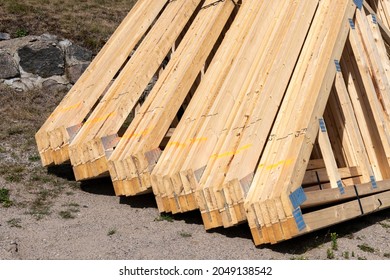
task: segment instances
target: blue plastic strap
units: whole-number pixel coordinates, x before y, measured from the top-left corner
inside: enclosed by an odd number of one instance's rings
[[[340,180],[336,182],[338,183],[337,184],[341,194],[345,194],[345,190],[341,180]]]
[[[341,72],[341,68],[339,60],[334,60],[336,66],[336,70],[337,72]]]
[[[363,5],[363,0],[354,0],[354,2],[358,9],[361,10]]]
[[[377,184],[376,180],[374,176],[370,176],[370,180],[372,185],[372,188],[375,189],[378,187]]]
[[[307,199],[306,195],[302,187],[299,187],[299,188],[292,193],[291,193],[289,197],[293,206],[294,209],[298,208],[298,207],[304,203]]]
[[[302,215],[301,209],[299,208],[298,208],[293,211],[293,215],[297,225],[298,230],[301,231],[306,228],[306,225]]]
[[[353,30],[355,29],[355,24],[353,20],[354,19],[349,19],[349,21],[350,25]]]
[[[321,132],[326,133],[324,132],[328,132],[327,131],[324,119],[322,118],[320,118],[319,121]]]

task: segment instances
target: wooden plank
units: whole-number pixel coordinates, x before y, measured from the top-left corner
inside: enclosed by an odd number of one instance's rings
[[[35,135],[39,152],[42,154],[55,149],[64,144],[69,144],[69,136],[65,129],[81,123],[93,107],[96,102],[103,93],[125,61],[163,9],[168,1],[166,0],[143,0],[137,2],[99,53],[93,60],[84,73],[64,98]],[[51,146],[49,139],[48,133],[56,131],[60,134],[58,138],[64,141],[56,145]],[[53,164],[53,159],[47,158],[47,162],[43,157],[42,162],[44,166]],[[63,162],[69,159],[67,156]]]
[[[389,26],[387,22],[387,18],[384,22],[381,18],[382,18],[379,13],[374,11],[370,5],[365,1],[363,1],[363,5],[365,10],[366,10],[371,14],[375,14],[378,16],[377,19],[378,25],[379,23],[380,30],[384,40],[388,43],[386,44],[390,44],[390,33]],[[385,23],[386,21],[386,25]]]
[[[355,198],[358,194],[361,198],[362,197],[390,190],[390,184],[389,180],[384,180],[376,183],[376,188],[373,188],[371,183],[360,184],[350,185],[345,187],[345,194],[341,195],[337,190],[333,189],[324,189],[322,190],[305,192],[307,199],[301,206],[303,210],[303,208],[317,207],[323,205],[337,203]]]
[[[170,189],[165,188],[163,177],[170,175],[181,167],[192,144],[196,142],[206,141],[206,138],[196,138],[196,132],[203,123],[223,84],[235,60],[239,58],[238,54],[241,47],[246,40],[250,26],[257,15],[261,13],[261,9],[266,2],[264,1],[250,0],[244,2],[241,6],[235,19],[234,24],[227,33],[210,66],[205,74],[199,87],[183,116],[182,119],[156,165],[152,173],[152,181],[153,191],[157,200],[162,202],[158,205],[161,212],[170,210],[169,204],[165,203],[165,209],[163,201],[165,201]],[[234,45],[230,42],[236,42]]]
[[[351,1],[320,1],[320,16],[314,19],[313,25],[317,27],[311,30],[308,36],[307,52],[298,63],[301,67],[294,73],[293,82],[287,93],[274,127],[276,139],[268,144],[260,162],[264,166],[276,166],[272,170],[268,171],[257,172],[246,200],[245,207],[247,211],[248,219],[251,228],[262,230],[268,224],[281,223],[282,230],[293,234],[297,231],[297,227],[290,228],[289,220],[294,220],[292,207],[288,195],[301,184],[318,130],[318,117],[323,114],[336,72],[334,65],[334,59],[340,59],[347,37],[349,29],[348,19],[355,13],[356,8]],[[321,23],[318,25],[314,24],[317,19]]]
[[[208,6],[209,2],[206,1],[205,6],[206,8],[201,10],[182,42],[172,57],[164,72],[164,76],[160,78],[128,129],[123,136],[116,149],[112,155],[109,161],[120,161],[131,159],[134,161],[135,169],[125,171],[126,178],[115,176],[113,177],[118,180],[131,180],[138,177],[142,179],[139,192],[151,188],[150,174],[154,167],[161,152],[159,150],[157,156],[152,158],[147,156],[157,150],[179,109],[191,88],[212,50],[224,27],[232,13],[235,5],[229,1],[217,4],[219,5]]]
[[[328,175],[331,184],[331,188],[339,188],[341,193],[343,188],[340,173],[339,175],[337,164],[333,152],[332,148],[327,131],[326,125],[324,119],[320,117],[319,120],[319,127],[320,127],[319,131],[318,140],[326,167],[326,171]]]
[[[354,147],[357,160],[358,164],[361,168],[363,177],[366,182],[370,181],[372,177],[377,178],[373,168],[370,163],[366,148],[365,149],[363,138],[355,114],[352,104],[345,82],[344,78],[340,70],[336,73],[335,86],[335,90],[343,113],[345,118],[345,123],[346,129],[349,135],[352,142],[352,146]]]
[[[363,48],[364,48],[363,44],[360,39],[356,29],[352,27],[349,37],[349,41],[354,55],[356,59],[357,65],[361,76],[365,91],[364,97],[367,99],[366,106],[369,106],[374,126],[377,130],[379,135],[382,148],[385,155],[386,155],[387,161],[389,161],[390,151],[390,144],[389,124],[386,117],[384,113],[377,94],[375,86],[372,80],[370,70],[368,66],[368,61],[367,56]]]
[[[197,0],[185,1],[178,1],[170,2],[156,23],[133,55],[100,103],[85,123],[70,146],[69,150],[71,163],[75,166],[80,165],[84,165],[88,162],[92,162],[94,159],[105,156],[105,153],[101,138],[117,134],[123,124],[138,101],[149,82],[159,68],[162,62],[170,50],[172,45],[183,30],[193,14],[197,9],[201,1]],[[86,150],[81,158],[80,150]],[[89,178],[96,176],[98,174],[90,174]],[[155,49],[151,54],[150,49]],[[78,179],[87,179],[88,178],[76,178]]]
[[[268,139],[268,134],[278,110],[278,105],[282,100],[300,53],[318,3],[314,1],[308,3],[303,0],[290,5],[275,36],[271,45],[266,54],[265,64],[259,67],[259,73],[254,79],[253,85],[249,88],[248,93],[254,93],[254,97],[246,100],[240,112],[232,116],[233,122],[225,133],[225,138],[221,137],[212,153],[200,182],[199,191],[203,191],[207,188],[211,188],[211,194],[216,198],[206,201],[208,210],[219,211],[224,215],[226,214],[230,217],[223,217],[224,221],[230,220],[235,221],[234,214],[227,211],[221,211],[241,197],[235,195],[245,192],[241,190],[235,191],[231,189],[229,182],[236,179],[241,180],[247,175],[253,173],[264,146]],[[227,190],[222,189],[227,183]],[[206,209],[199,208],[203,213]],[[232,225],[224,224],[225,228]],[[294,39],[294,46],[290,45]],[[202,199],[203,195],[198,197]]]
[[[187,122],[181,122],[177,129],[183,133],[177,138],[171,139],[172,149],[176,152],[174,157],[169,157],[172,164],[164,179],[167,189],[166,193],[174,200],[174,193],[179,194],[183,192],[193,193],[189,181],[186,177],[187,174],[179,175],[180,170],[185,171],[191,169],[193,175],[195,170],[199,174],[204,162],[207,163],[208,157],[218,138],[218,131],[223,130],[223,126],[234,107],[240,104],[235,102],[239,99],[238,94],[242,84],[249,74],[253,61],[256,56],[267,43],[265,40],[260,39],[267,35],[266,33],[271,27],[258,23],[268,20],[272,20],[276,9],[269,13],[271,5],[276,7],[277,3],[267,2],[257,2],[257,4],[248,2],[248,4],[244,3],[241,9],[247,9],[251,7],[257,11],[250,14],[256,17],[250,17],[256,22],[247,23],[247,29],[242,29],[246,32],[239,35],[241,38],[245,38],[241,48],[237,50],[237,54],[235,59],[228,60],[229,64],[229,71],[223,81],[218,81],[219,86],[211,89],[215,90],[212,102],[199,111],[194,111],[194,115],[189,115],[182,118],[191,121]],[[218,72],[214,72],[214,78],[210,75],[210,80],[204,80],[201,85],[201,90],[208,90],[206,82],[211,83],[213,79],[218,78]],[[172,185],[173,182],[177,183],[176,188]],[[181,181],[180,177],[184,178],[185,182]],[[237,32],[240,31],[236,29],[232,36]],[[177,205],[173,201],[170,205]],[[172,176],[176,180],[170,180]],[[202,87],[203,83],[207,87]],[[246,17],[243,11],[243,17]],[[241,91],[242,96],[245,93]],[[263,6],[263,10],[259,8]]]
[[[364,99],[362,97],[364,88],[358,68],[356,64],[356,60],[352,53],[352,51],[349,42],[347,42],[341,62],[341,68],[347,84],[349,96],[358,125],[362,135],[364,135],[363,140],[372,169],[377,180],[380,180],[385,177],[388,171],[388,165],[384,156],[384,152],[381,150],[381,146],[379,136],[374,126],[371,122],[370,113],[363,102]],[[338,81],[336,80],[336,86]]]

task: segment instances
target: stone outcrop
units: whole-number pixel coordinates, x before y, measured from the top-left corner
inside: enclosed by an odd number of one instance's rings
[[[92,52],[72,43],[68,40],[60,39],[56,36],[45,34],[40,36],[27,36],[22,38],[10,39],[4,35],[0,41],[0,81],[19,90],[26,90],[36,88],[43,88],[59,90],[68,89],[76,82],[89,65],[92,59]]]

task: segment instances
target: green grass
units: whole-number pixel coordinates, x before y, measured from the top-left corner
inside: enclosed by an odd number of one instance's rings
[[[342,257],[343,255],[343,258],[348,260],[349,258],[350,260],[350,255],[348,251],[344,251],[346,252],[343,252]]]
[[[179,233],[181,237],[186,238],[192,237],[192,234],[190,233],[185,232],[181,232]]]
[[[173,222],[173,217],[169,215],[165,214],[161,214],[160,216],[154,219],[154,221],[162,221]]]
[[[40,161],[40,156],[38,155],[33,155],[29,157],[28,160],[32,162],[36,162]]]
[[[113,1],[101,0],[28,0],[2,0],[0,3],[0,32],[6,32],[16,37],[22,37],[28,34],[35,35],[40,35],[44,33],[51,33],[69,39],[78,44],[88,48],[97,53],[113,33],[137,0],[117,0]]]
[[[338,236],[337,233],[331,233],[332,251],[333,250],[337,251],[338,249],[338,245],[337,240]]]
[[[379,226],[380,224],[383,228],[388,229],[390,228],[390,224],[383,222],[379,222]]]
[[[289,259],[291,260],[308,260],[308,258],[302,255],[298,255],[300,256],[294,256]]]
[[[365,243],[363,244],[357,246],[357,247],[364,252],[370,253],[374,253],[375,251],[375,249],[369,246],[369,245]]]
[[[59,215],[64,219],[74,219],[76,216],[73,214],[80,212],[79,208],[79,204],[75,203],[67,203],[69,204],[65,204],[61,206],[66,207],[66,210],[63,210],[59,212]]]
[[[334,259],[335,257],[334,253],[332,249],[328,248],[327,251],[327,259]]]
[[[19,218],[15,218],[8,220],[7,223],[10,227],[21,228],[22,226],[20,225],[21,221],[21,219]]]
[[[117,230],[115,229],[111,229],[107,232],[107,236],[111,236],[117,233]]]
[[[42,219],[43,217],[51,214],[51,209],[52,203],[50,198],[54,197],[53,196],[49,190],[43,190],[39,191],[35,198],[32,202],[30,207],[30,211],[27,213],[32,215],[38,220]]]
[[[9,190],[5,188],[0,188],[0,202],[3,207],[7,208],[13,205],[13,203],[10,199]]]
[[[62,217],[64,219],[74,219],[75,217],[70,210],[63,210],[65,211],[60,211],[59,213],[60,217]]]

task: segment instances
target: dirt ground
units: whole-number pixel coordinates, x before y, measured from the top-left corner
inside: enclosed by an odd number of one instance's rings
[[[0,87],[0,259],[47,260],[60,260],[75,259],[79,260],[156,259],[264,259],[268,260],[295,259],[390,259],[390,209],[275,245],[254,247],[249,229],[246,224],[231,229],[218,229],[205,232],[200,215],[197,211],[179,215],[159,215],[153,195],[125,198],[115,197],[111,181],[107,179],[95,180],[80,183],[74,181],[73,174],[70,166],[61,166],[53,168],[45,168],[41,166],[34,139],[34,134],[62,98],[66,92],[46,92],[36,91],[25,93],[16,92],[4,86]]]
[[[198,211],[179,215],[159,215],[153,195],[125,198],[115,198],[111,181],[102,179],[80,183],[75,181],[70,166],[62,166],[47,169],[41,166],[34,139],[34,134],[66,93],[34,91],[20,94],[0,84],[0,259],[46,260],[85,259],[91,260],[144,259],[263,259],[268,260],[301,259],[390,259],[390,210],[383,211],[272,246],[255,247],[247,224],[233,228],[205,231]],[[61,35],[97,52],[135,1],[131,0],[108,1],[104,0],[67,1],[57,0],[7,0],[0,3],[0,32],[7,32],[16,37],[32,34],[40,35],[45,32]]]

